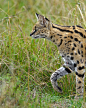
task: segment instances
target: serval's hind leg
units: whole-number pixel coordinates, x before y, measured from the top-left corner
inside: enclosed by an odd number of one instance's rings
[[[76,76],[76,97],[75,98],[83,97],[84,91],[84,83],[85,71],[85,67],[83,63],[82,65],[78,65],[77,67]]]

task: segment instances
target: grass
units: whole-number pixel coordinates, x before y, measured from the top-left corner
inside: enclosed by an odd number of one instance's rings
[[[50,77],[52,73],[53,72],[57,69],[62,66],[63,62],[59,54],[59,52],[56,46],[52,43],[44,39],[39,39],[35,40],[30,37],[29,35],[36,20],[35,14],[36,12],[44,15],[50,19],[53,23],[57,23],[60,25],[80,25],[86,28],[86,24],[85,20],[86,14],[86,1],[80,0],[64,0],[66,1],[60,0],[41,0],[43,1],[37,0],[38,1],[32,0],[25,0],[27,1],[19,0],[10,0],[6,1],[0,0],[0,104],[1,108],[33,108],[79,108],[84,107],[86,106],[85,99],[86,98],[77,100],[74,99],[75,85],[75,74],[65,76],[58,81],[59,85],[63,88],[63,93],[61,94],[54,91],[51,85],[50,81]],[[85,92],[84,96],[84,98],[86,94]],[[85,77],[85,81],[86,83],[86,79]],[[86,84],[85,82],[85,86],[86,88]]]

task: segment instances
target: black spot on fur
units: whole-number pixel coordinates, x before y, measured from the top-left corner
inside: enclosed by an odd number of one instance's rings
[[[55,40],[52,41],[55,42]]]
[[[77,64],[79,64],[79,61],[77,59]]]
[[[61,34],[57,34],[59,36],[63,36]]]
[[[77,53],[74,54],[77,55]]]
[[[49,37],[52,39],[53,37],[54,36]]]
[[[76,41],[78,41],[78,39],[76,38],[73,39]]]
[[[75,57],[71,57],[71,60],[75,59],[73,58]]]
[[[83,54],[83,51],[81,51],[81,54]]]
[[[78,66],[76,65],[78,64],[74,63],[74,67]]]
[[[70,36],[71,39],[74,39],[72,38],[74,37]]]
[[[67,68],[64,69],[69,73],[71,73],[71,71]]]
[[[84,66],[80,67],[80,65],[78,69],[80,70],[84,69]]]
[[[80,86],[76,89],[80,89],[82,87]]]
[[[63,37],[66,38],[68,37]]]
[[[71,26],[73,27],[74,30],[75,28],[75,26]]]
[[[81,83],[81,81],[77,82],[80,83]]]
[[[81,48],[83,48],[83,44],[81,44]]]
[[[73,50],[75,50],[74,46],[72,49]]]
[[[80,50],[78,48],[78,54],[80,54]]]
[[[84,76],[84,74],[78,74],[78,72],[76,72],[76,75],[83,78]]]
[[[75,48],[76,46],[75,42],[74,44],[73,42],[74,46]]]
[[[73,55],[73,53],[70,54]]]
[[[60,44],[57,46],[60,47],[61,43],[62,45],[63,40],[61,38]]]

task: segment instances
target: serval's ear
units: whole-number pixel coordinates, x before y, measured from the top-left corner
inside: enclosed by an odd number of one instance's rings
[[[51,20],[49,20],[45,17],[41,15],[36,13],[36,16],[39,23],[47,27],[49,28],[47,29],[50,29],[52,25],[53,24],[49,21]]]

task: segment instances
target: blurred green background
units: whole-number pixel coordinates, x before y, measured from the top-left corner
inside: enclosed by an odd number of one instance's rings
[[[14,0],[0,0],[0,104],[1,108],[54,108],[52,107],[59,108],[80,108],[84,106],[85,106],[85,93],[84,95],[84,99],[74,100],[75,92],[75,74],[73,74],[65,76],[59,80],[58,81],[59,85],[63,88],[63,93],[61,94],[54,91],[51,85],[50,81],[50,77],[53,72],[62,66],[63,62],[59,54],[59,52],[56,46],[52,43],[51,42],[44,39],[37,39],[35,40],[30,37],[30,33],[34,24],[35,24],[37,20],[35,16],[36,12],[45,16],[52,21],[52,23],[58,24],[61,25],[80,25],[86,28],[86,20],[85,22],[86,14],[86,1],[84,0]],[[85,86],[86,88],[86,84],[85,82]],[[86,83],[86,78],[85,81]]]

